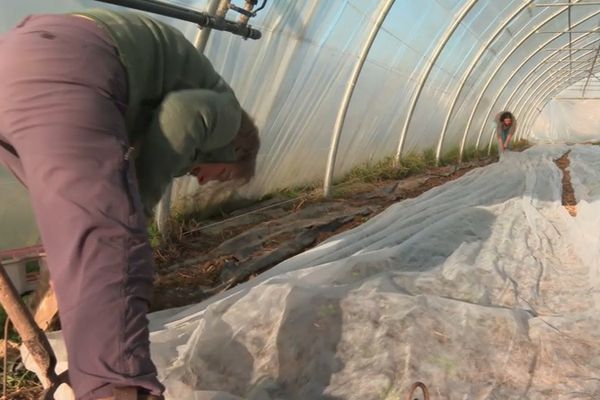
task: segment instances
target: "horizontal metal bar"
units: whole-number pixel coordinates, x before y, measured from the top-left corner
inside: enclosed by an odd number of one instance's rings
[[[573,6],[594,5],[600,5],[600,1],[593,1],[595,2],[579,3],[542,3],[532,5],[535,7],[556,7]]]
[[[544,49],[544,51],[552,51],[556,52],[567,51],[597,51],[597,48],[578,48],[568,49],[570,48],[562,49],[556,49],[552,48],[550,49]]]
[[[12,259],[17,258],[22,258],[39,257],[45,255],[42,245],[36,245],[32,246],[14,249],[4,250],[0,251],[0,260]]]
[[[578,63],[580,64],[592,62],[594,60],[592,59],[588,59],[590,60],[572,61],[572,62],[568,60],[564,60],[546,61],[542,62],[548,64],[553,63],[574,63],[572,64]]]
[[[570,30],[560,31],[537,31],[534,33],[539,34],[554,34],[573,33],[579,34],[588,33],[600,33],[600,28],[594,28],[594,29],[587,31],[574,31]]]
[[[600,100],[600,97],[555,97],[554,100]]]
[[[202,27],[209,27],[216,30],[226,31],[245,38],[258,39],[262,36],[261,32],[249,26],[209,15],[206,13],[188,9],[183,7],[154,0],[95,0],[100,2],[122,6],[174,18],[194,23]]]
[[[572,69],[570,70],[577,71],[587,71],[589,72],[588,66],[584,64],[585,65],[582,65]],[[550,71],[554,69],[555,68],[562,70],[563,70],[565,66],[564,65],[558,65],[558,64],[548,68],[548,71]],[[564,72],[569,72],[568,68],[567,70],[562,71]]]

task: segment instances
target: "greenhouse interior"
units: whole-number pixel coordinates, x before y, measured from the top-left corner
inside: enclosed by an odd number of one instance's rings
[[[0,292],[2,306],[4,399],[181,399],[186,400],[383,399],[600,399],[600,111],[600,0],[3,0],[0,15]],[[114,43],[104,57],[121,61],[128,90],[123,113],[98,117],[119,131],[128,123],[136,93],[162,88],[151,115],[136,117],[149,132],[155,119],[181,136],[192,124],[184,114],[187,106],[208,132],[220,132],[215,151],[237,143],[246,120],[258,132],[249,164],[225,177],[201,179],[207,165],[230,168],[226,161],[203,161],[200,168],[169,174],[145,217],[136,203],[146,203],[147,171],[142,166],[144,144],[132,143],[123,158],[128,162],[131,149],[139,181],[125,174],[125,186],[141,192],[133,194],[134,204],[107,205],[111,184],[89,181],[90,193],[75,201],[61,183],[61,173],[74,187],[108,169],[98,143],[87,146],[96,175],[65,165],[71,154],[54,166],[55,147],[71,150],[55,122],[64,114],[94,141],[119,144],[81,126],[94,119],[72,110],[87,110],[85,101],[62,107],[74,87],[97,94],[106,89],[78,81],[100,82],[106,70],[103,59],[54,72],[60,50],[99,58],[85,38],[66,38],[70,25],[42,27],[49,13],[79,19],[71,26],[97,29]],[[132,258],[145,249],[154,292],[141,314],[124,313],[132,321],[144,320],[151,361],[164,391],[138,388],[133,397],[106,397],[105,390],[128,386],[113,365],[76,343],[80,334],[89,347],[118,347],[98,322],[73,322],[73,309],[103,302],[104,290],[85,273],[71,275],[63,264],[80,254],[70,267],[87,270],[109,258],[118,242]],[[173,65],[192,57],[221,85],[167,88]],[[179,144],[160,129],[160,147],[148,169],[167,168]],[[169,110],[169,102],[185,89],[213,91],[196,111],[188,102]],[[133,281],[137,276],[128,257],[106,264],[93,277],[113,279],[109,266],[125,266]],[[154,54],[136,62],[156,75],[135,76],[131,54]],[[35,94],[45,75],[54,77],[52,93]],[[144,238],[138,244],[115,237],[117,230]],[[134,29],[145,29],[158,39],[152,46]],[[179,147],[197,159],[203,148],[189,150],[187,142]],[[102,100],[118,104],[117,94],[102,92]],[[180,70],[205,82],[202,70]],[[210,115],[233,106],[236,116]],[[30,129],[42,116],[48,128]],[[95,16],[120,22],[103,26]],[[18,60],[45,60],[33,67]],[[26,145],[29,131],[41,134]],[[110,370],[105,379],[94,368]],[[127,223],[112,220],[126,213]],[[169,47],[170,38],[186,38]]]

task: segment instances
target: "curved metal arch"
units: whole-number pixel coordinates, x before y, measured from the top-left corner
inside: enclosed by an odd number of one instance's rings
[[[161,198],[156,206],[154,220],[160,233],[164,236],[168,235],[170,227],[169,224],[169,219],[171,215],[171,209],[173,193],[176,183],[172,180],[165,189]],[[229,9],[230,0],[210,0],[206,12],[210,15],[216,15],[218,18],[225,17]],[[212,30],[210,27],[199,27],[193,40],[193,45],[197,48],[200,53],[204,53]]]
[[[414,91],[410,101],[408,111],[401,131],[398,145],[395,157],[395,161],[399,161],[404,145],[408,129],[418,101],[425,84],[430,74],[432,69],[449,40],[460,24],[476,4],[477,4],[478,0],[468,0],[454,19],[452,24],[448,27],[440,39],[428,60],[425,68],[421,74],[415,91]]]
[[[537,111],[539,115],[547,103],[551,99],[547,97],[547,94],[552,97],[554,93],[558,92],[562,89],[550,86],[546,91],[542,91],[536,100],[532,104],[532,106],[527,116],[527,120],[524,129],[527,132],[526,137],[528,137],[531,132],[531,129],[536,118],[535,111]]]
[[[548,66],[544,71],[540,71],[538,77],[537,77],[527,84],[527,88],[522,88],[522,85],[528,80],[530,76],[537,72],[542,64],[558,53],[554,52],[543,60],[534,68],[521,80],[521,84],[517,84],[505,104],[504,108],[507,108],[519,89],[522,89],[519,96],[514,103],[516,108],[522,101],[526,94],[528,94],[535,84],[538,81],[555,66],[560,62],[565,61],[569,56],[568,52],[563,58],[558,59],[556,63]],[[583,39],[588,39],[590,34],[584,34],[571,43],[576,43]],[[586,46],[597,43],[600,39],[600,38],[590,41],[584,44]],[[561,49],[568,46],[566,43]],[[595,51],[593,48],[589,51]]]
[[[521,85],[547,61],[551,58],[559,54],[560,50],[567,48],[570,44],[565,44],[539,62],[536,66],[532,68],[530,72],[515,85],[515,88],[505,103],[503,109],[506,109],[512,100],[512,98],[516,93],[517,89],[521,88]],[[540,51],[548,43],[545,43],[527,58],[520,66],[516,68],[512,75],[508,78],[502,88],[498,92],[488,111],[487,116],[508,84],[519,71],[521,67]],[[544,76],[542,72],[538,78],[534,79],[531,85],[529,85],[529,89],[523,90],[520,98],[515,103],[514,111],[515,115],[520,115],[516,110],[521,101],[526,93],[530,93],[529,90],[535,90],[533,87],[535,83]],[[545,71],[546,72],[559,62],[563,61],[569,57],[567,53],[563,58],[557,60],[555,64],[549,66]],[[586,33],[575,40],[571,44],[589,37],[590,33]],[[598,42],[600,39],[596,39],[586,44],[587,45]],[[480,138],[483,133],[485,122],[481,129]],[[490,144],[493,139],[493,135],[494,129],[492,129]],[[587,55],[583,54],[578,56],[577,60]],[[548,76],[544,82],[545,82],[553,75]],[[488,144],[488,153],[491,148]],[[562,67],[559,71],[563,71]],[[590,18],[594,16],[593,14]]]
[[[548,76],[541,75],[535,79],[530,87],[529,95],[526,101],[521,104],[516,103],[514,111],[515,115],[523,115],[523,120],[522,130],[526,130],[528,125],[528,114],[533,109],[528,109],[527,113],[523,113],[526,104],[532,104],[531,99],[535,97],[539,92],[543,92],[542,89],[552,85],[554,77],[569,69],[569,65],[565,65],[564,67],[560,68]],[[488,145],[488,154],[490,154],[494,136],[495,136],[495,129],[491,128]],[[555,51],[549,56],[530,71],[530,74],[521,81],[523,81],[527,79],[529,75],[542,65],[544,61],[558,53],[558,51]],[[535,83],[542,78],[545,78],[534,90],[533,88]],[[560,60],[557,60],[554,65],[565,59],[570,56],[568,54]],[[586,56],[585,54],[580,56],[574,61],[577,61]],[[600,38],[592,41],[587,44],[599,42]],[[577,39],[585,38],[589,35],[587,34]],[[562,47],[568,47],[568,43]],[[547,72],[552,66],[545,70]],[[587,71],[578,71],[582,73]]]
[[[502,86],[497,92],[496,96],[490,104],[488,109],[484,114],[484,119],[482,123],[476,144],[477,149],[484,131],[485,124],[498,100],[514,76],[519,72],[522,67],[526,64],[535,56],[546,46],[561,36],[564,32],[564,31],[555,35],[551,38],[546,41],[541,45],[533,52],[517,67],[516,67],[512,73]],[[585,17],[575,24],[571,25],[572,28],[576,27],[580,25],[594,17],[600,14],[600,10],[586,17]],[[558,50],[552,53],[554,55],[558,53]]]
[[[534,101],[531,103],[531,107],[527,112],[526,118],[526,122],[522,131],[520,138],[524,136],[528,137],[531,132],[531,129],[536,117],[535,112],[539,115],[547,103],[554,95],[555,91],[559,92],[563,90],[563,88],[549,87],[545,93],[544,92]],[[546,96],[547,93],[551,93],[547,96]]]
[[[555,88],[547,90],[546,94],[542,94],[538,99],[537,103],[533,103],[536,105],[531,111],[530,116],[529,114],[528,124],[526,128],[526,133],[527,131],[526,137],[529,137],[530,134],[537,117],[543,110],[547,104],[552,98],[556,94],[563,90],[563,88]],[[537,111],[537,116],[536,116],[534,111]]]
[[[471,113],[468,119],[461,143],[463,143],[461,151],[464,151],[464,144],[466,144],[466,140],[475,114],[487,89],[496,76],[497,74],[507,61],[525,41],[535,34],[537,30],[541,28],[568,9],[568,5],[560,9],[549,16],[536,26],[530,33],[523,37],[503,59],[497,66],[493,73],[489,77],[475,102]]]
[[[357,82],[369,52],[382,25],[396,0],[387,0],[380,12],[364,44],[347,86],[336,120],[333,134],[332,135],[324,179],[323,194],[327,198],[330,194],[334,172],[334,168],[341,135],[348,108]]]
[[[527,131],[527,136],[529,136],[531,127],[534,121],[531,116],[536,109],[542,110],[543,107],[540,108],[540,104],[548,102],[555,94],[563,90],[567,87],[571,85],[571,82],[551,82],[547,85],[540,92],[539,96],[532,101],[530,106],[525,114],[529,120],[526,128],[528,132]],[[588,71],[581,71],[577,73],[581,75],[577,78],[584,79]]]
[[[534,120],[534,111],[538,111],[539,115],[547,103],[555,94],[565,89],[560,85],[546,85],[545,90],[540,91],[540,95],[536,98],[531,101],[531,106],[527,112],[528,120],[526,128],[526,131],[528,131],[527,136],[529,136],[531,128],[533,124]],[[588,71],[581,71],[584,72]]]
[[[531,85],[532,90],[526,100],[523,99],[522,103],[518,104],[518,109],[521,114],[525,116],[531,111],[532,107],[535,103],[533,100],[539,92],[542,92],[549,87],[556,87],[562,84],[563,76],[557,76],[569,70],[571,66],[565,65],[544,78],[541,83],[540,83],[533,89],[535,85]],[[576,71],[577,74],[582,73],[588,73],[590,69],[580,70],[582,69]],[[534,84],[545,76],[542,75],[534,80]],[[583,55],[574,60],[577,61],[586,56]],[[600,38],[591,42],[594,43],[600,41]],[[567,78],[572,79],[573,76],[566,76]]]
[[[530,114],[537,108],[536,106],[543,96],[547,93],[551,92],[559,86],[562,82],[552,81],[552,79],[561,72],[568,70],[569,66],[567,65],[554,72],[554,74],[547,76],[531,93],[530,91],[526,101],[524,101],[518,112],[523,116],[523,122],[522,131],[524,132],[530,129]],[[488,153],[491,151],[491,144],[495,133],[492,129],[490,136],[490,145],[488,148]],[[528,103],[531,107],[529,108],[525,108]],[[584,73],[587,71],[578,71]],[[514,113],[517,113],[516,109]],[[558,80],[560,81],[560,76]]]
[[[530,88],[532,90],[526,101],[523,96],[520,101],[515,103],[515,112],[523,113],[524,110],[527,109],[527,105],[533,104],[531,100],[539,90],[544,87],[549,83],[551,84],[561,80],[562,76],[557,76],[569,71],[570,67],[568,64],[563,67],[558,69],[545,77],[545,79],[543,74],[536,78]],[[586,55],[582,55],[574,59],[574,61],[578,61],[582,58],[587,56]],[[589,69],[585,70],[577,70],[576,73],[583,72],[588,72]],[[542,78],[544,78],[536,87],[535,83],[542,79]],[[597,39],[591,42],[596,44],[600,39]],[[571,76],[567,77],[571,79]]]
[[[540,90],[538,95],[531,103],[531,107],[525,112],[523,112],[524,118],[524,122],[522,131],[523,133],[528,132],[526,136],[528,136],[533,122],[535,119],[535,112],[537,111],[539,116],[539,114],[544,107],[540,108],[539,104],[543,102],[543,98],[549,93],[551,93],[555,90],[557,90],[556,82],[553,83],[551,82],[545,86],[544,90]],[[558,90],[562,90],[560,87]],[[560,85],[560,83],[557,84]]]
[[[532,75],[547,61],[559,53],[559,50],[553,52],[538,63],[526,76],[521,79],[520,83],[516,84],[514,89],[504,104],[504,109],[506,109],[511,102],[518,89],[522,88],[522,86],[527,80]],[[560,62],[565,60],[570,56],[567,53],[565,56],[559,59],[555,63],[551,65],[528,85],[529,89],[522,90],[519,98],[515,103],[514,111],[515,115],[522,115],[518,113],[521,112],[523,107],[520,107],[521,102],[526,94],[530,93],[529,90],[531,90],[537,81],[543,78],[545,73]],[[572,42],[575,43],[581,40],[589,37],[590,33],[586,33]],[[489,145],[488,143],[488,154],[491,149],[491,143],[493,140],[494,134],[494,130],[493,128]],[[600,38],[587,42],[585,46],[596,43],[600,40]],[[538,87],[542,85],[555,74],[552,74],[545,79]],[[562,71],[569,66],[568,65],[556,71],[557,73]],[[570,44],[566,44],[559,48],[560,49],[567,48]],[[578,56],[577,60],[587,55],[583,54]],[[514,76],[511,76],[507,82],[511,81]],[[494,102],[495,103],[498,98],[496,98]],[[520,112],[516,112],[518,108]],[[522,122],[526,122],[524,118]],[[524,124],[522,128],[526,128]],[[593,49],[589,51],[596,51]]]
[[[525,2],[508,17],[502,22],[494,33],[483,46],[481,46],[479,51],[473,59],[465,72],[461,78],[458,89],[455,94],[446,116],[443,125],[438,141],[436,149],[436,163],[439,162],[444,140],[449,126],[450,119],[454,111],[460,95],[468,79],[480,60],[489,48],[504,30],[522,11],[530,6],[534,0],[529,0]],[[459,162],[462,162],[463,152],[463,145],[461,144],[459,155]]]

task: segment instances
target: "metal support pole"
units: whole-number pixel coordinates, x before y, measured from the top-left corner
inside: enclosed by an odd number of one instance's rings
[[[553,77],[560,74],[564,72],[565,68],[566,67],[562,67],[552,73],[550,73],[552,66],[549,66],[546,70],[541,72],[531,83],[528,88],[523,89],[521,85],[517,85],[515,89],[511,94],[509,98],[505,107],[510,103],[518,88],[521,87],[521,93],[515,102],[515,107],[517,107],[522,101],[526,94],[532,94],[528,91],[533,88],[537,82],[543,78]],[[535,72],[536,72],[540,65],[536,66],[538,67],[532,69],[528,75],[521,80],[521,82],[526,82],[529,77]],[[600,39],[596,39],[590,43],[597,43]],[[553,55],[549,56],[552,57]]]
[[[261,32],[249,26],[230,21],[224,19],[220,20],[211,15],[204,13],[188,9],[183,7],[154,0],[95,0],[102,2],[127,7],[170,17],[185,21],[192,22],[204,27],[210,27],[214,29],[225,31],[241,36],[248,39],[260,39]]]
[[[530,114],[534,110],[536,105],[541,101],[549,100],[548,95],[550,93],[554,93],[554,91],[560,91],[572,83],[571,79],[560,81],[554,81],[550,80],[550,82],[538,87],[533,95],[528,99],[531,99],[523,104],[531,104],[530,108],[524,107],[522,113],[526,116]],[[581,75],[576,79],[580,79],[584,77],[586,72],[584,70]]]
[[[521,65],[514,70],[512,75],[507,79],[502,87],[498,92],[494,101],[490,104],[490,108],[485,115],[489,115],[493,107],[508,84],[521,68],[536,54],[540,51],[539,47],[535,52],[528,57]],[[534,71],[546,62],[550,58],[560,53],[556,52],[548,56],[534,68],[530,72],[522,81],[525,81],[531,74]],[[572,54],[570,53],[561,60],[555,60],[555,64],[560,62],[568,57],[569,65],[566,67],[561,68],[561,71],[568,67],[569,74],[572,74]],[[491,151],[491,144],[493,140],[494,132],[493,130],[490,136],[490,142],[488,146],[488,155]],[[478,137],[478,143],[483,133],[485,124],[484,122]],[[504,106],[505,109],[507,107],[515,92],[514,90],[509,99]],[[575,40],[578,41],[583,39],[590,34],[585,34]],[[572,41],[567,44],[562,47],[572,46]],[[523,115],[517,113],[515,109],[515,115]],[[585,57],[585,54],[579,57],[581,58]],[[551,75],[552,77],[558,74],[556,73]],[[585,21],[580,21],[579,24]],[[516,85],[518,88],[520,85]],[[598,40],[591,42],[593,43]]]
[[[494,33],[480,49],[476,56],[473,59],[461,78],[459,85],[445,118],[436,149],[436,163],[438,163],[440,158],[443,144],[448,128],[450,119],[451,118],[461,93],[467,81],[477,64],[491,45],[504,30],[517,16],[533,2],[533,0],[529,0],[507,17],[498,27]],[[461,143],[459,155],[459,162],[462,162],[464,144]]]
[[[591,68],[590,67],[590,72],[587,78],[582,91],[582,97],[585,97],[585,93],[588,87],[592,74],[600,53],[600,47],[599,45],[593,60]]]
[[[484,114],[487,118],[502,93],[506,87],[515,76],[517,76],[523,66],[530,61],[533,57],[539,53],[544,45],[549,44],[546,42],[528,56],[519,66],[515,68],[510,76],[506,80],[502,87],[498,90],[495,98],[490,104],[488,111]],[[521,82],[523,82],[547,60],[560,53],[556,52],[547,56],[533,68],[532,68],[530,72]],[[502,109],[506,109],[516,90],[521,85],[517,84],[511,95]],[[478,137],[478,144],[484,131],[486,119],[482,125],[480,133]],[[562,59],[571,58],[571,54],[564,56]],[[577,39],[576,41],[586,38],[587,34]],[[488,155],[491,149],[491,143],[488,147]],[[569,63],[568,67],[570,71],[572,71]],[[567,44],[562,47],[570,46]],[[555,61],[558,62],[563,59]],[[579,57],[585,57],[585,55]]]
[[[485,94],[487,89],[496,76],[499,71],[514,52],[528,39],[534,35],[536,31],[561,14],[566,8],[557,11],[549,16],[540,23],[527,35],[521,39],[496,67],[493,73],[489,77],[487,81],[484,85],[474,104],[475,104],[469,117],[467,123],[461,142],[461,151],[464,151],[464,145],[466,144],[469,131],[471,125],[478,107]],[[479,146],[479,140],[476,145]]]
[[[193,42],[194,46],[202,53],[204,53],[209,38],[212,30],[209,26],[204,28],[199,28]],[[215,15],[219,18],[224,18],[225,14],[221,14],[221,10],[224,8],[222,3],[225,3],[225,7],[230,1],[222,0],[211,0],[208,6],[207,11],[208,15]],[[227,8],[225,8],[226,13]]]
[[[529,93],[529,95],[520,107],[518,112],[523,116],[524,124],[524,129],[528,131],[531,121],[531,114],[536,110],[540,112],[542,110],[538,107],[540,99],[544,97],[545,93],[550,90],[559,86],[564,82],[570,82],[570,78],[565,80],[561,76],[554,80],[555,76],[549,76],[533,91]]]
[[[569,41],[569,56],[570,68],[570,72],[572,72],[572,33],[570,32],[568,33]],[[568,21],[568,31],[572,30],[571,8],[572,0],[568,0],[568,2],[569,6],[567,11]]]
[[[465,3],[454,19],[452,24],[447,29],[438,42],[421,74],[417,84],[416,89],[413,93],[409,105],[407,114],[401,131],[398,145],[395,157],[396,162],[399,162],[404,145],[409,126],[413,116],[418,100],[432,69],[445,46],[455,31],[463,20],[477,3],[478,0],[470,0],[465,2]]]
[[[571,75],[572,71],[570,65],[566,65],[552,74],[548,75],[545,74],[553,67],[550,67],[536,78],[529,87],[532,88],[538,80],[545,76],[543,81],[533,93],[529,96],[529,100],[523,103],[523,106],[526,104],[533,104],[530,99],[535,96],[541,87],[546,87],[545,83],[558,76],[560,77],[562,72],[567,72]],[[515,104],[515,115],[521,115],[523,123],[517,138],[522,138],[525,131],[530,129],[527,115],[533,111],[529,110],[525,115],[522,109],[523,107],[519,107],[520,101],[524,98],[524,94],[528,92],[525,89]],[[528,75],[521,80],[521,82],[525,82],[544,62],[540,62],[537,66],[530,71]],[[515,89],[511,94],[505,104],[504,109],[509,104],[516,92],[517,88],[521,87],[521,84],[517,84]],[[576,41],[583,39],[587,36],[587,34],[576,39]],[[600,39],[596,39],[587,44],[597,43]],[[547,59],[559,53],[557,52],[554,54],[549,55],[546,59]],[[494,133],[492,133],[489,141],[493,140]],[[488,155],[491,149],[491,144],[488,148]],[[587,72],[587,70],[580,70],[577,72]],[[566,55],[563,59],[568,57],[571,55]],[[586,55],[582,55],[580,58],[584,57]],[[541,112],[540,108],[537,112]],[[560,60],[556,60],[558,63]]]
[[[600,5],[600,2],[596,1],[591,1],[593,2],[577,3],[570,3],[572,2],[566,3],[540,3],[533,5],[536,7],[548,7],[577,6],[578,6]]]
[[[523,127],[524,131],[529,131],[531,128],[531,113],[537,109],[540,113],[544,108],[538,108],[539,100],[544,99],[547,95],[548,91],[551,92],[558,87],[562,90],[561,86],[562,82],[557,83],[551,79],[554,76],[549,76],[551,77],[546,77],[542,83],[529,95],[527,101],[524,102],[524,105],[530,104],[531,106],[526,112],[524,107],[519,111],[523,117],[524,124]],[[563,81],[566,82],[570,82],[570,79]]]
[[[529,92],[523,91],[521,94],[520,98],[515,102],[516,108],[515,113],[518,115],[522,115],[522,111],[521,111],[525,106],[527,104],[533,104],[529,98],[528,97],[528,101],[521,103],[524,97],[524,94]],[[523,129],[519,129],[519,138],[523,138]],[[543,73],[534,80],[534,83],[544,76],[544,73]],[[541,85],[537,85],[539,87],[545,83],[547,81],[543,81]],[[531,84],[530,87],[534,87],[534,84]],[[537,111],[541,112],[541,109]]]
[[[340,139],[346,114],[357,82],[366,59],[374,41],[384,21],[395,1],[396,0],[387,0],[381,9],[377,18],[362,49],[349,81],[346,87],[345,93],[337,116],[329,150],[323,189],[325,198],[330,195],[334,172],[334,168]]]
[[[490,104],[490,106],[486,113],[483,114],[484,118],[482,123],[482,127],[479,131],[476,144],[478,149],[481,138],[483,134],[483,126],[487,120],[495,104],[504,90],[508,84],[521,68],[547,45],[559,37],[561,35],[555,35],[555,36],[547,40],[542,44],[533,52],[516,68],[510,76],[505,82],[501,89],[497,91],[497,94],[495,98]],[[600,11],[598,11],[593,14],[584,18],[574,25],[577,26],[594,17],[595,15],[600,14]],[[491,82],[489,79],[487,84],[484,90],[485,91]],[[500,70],[497,68],[493,76]],[[515,48],[513,51],[517,49]]]
[[[572,81],[572,75],[565,75],[561,74],[568,68],[565,66],[560,70],[554,71],[554,73],[547,75],[541,75],[537,78],[534,81],[530,88],[531,89],[526,99],[522,96],[516,104],[516,111],[521,112],[529,106],[535,103],[532,100],[541,89],[558,81],[565,82]],[[538,85],[534,88],[536,82],[540,80],[541,78],[545,78]],[[587,73],[587,69],[582,69],[577,71]]]
[[[538,111],[538,116],[543,110],[553,94],[563,89],[551,88],[548,92],[542,93],[539,97],[535,102],[535,107],[531,111],[528,116],[527,124],[525,130],[527,138],[531,133],[531,131],[536,119],[536,114],[532,111]]]
[[[172,202],[174,181],[171,181],[168,185],[156,207],[155,221],[159,232],[164,236],[168,235],[170,232],[169,220]],[[224,20],[229,6],[230,0],[211,0],[208,6],[207,14],[211,15],[215,15],[218,20]],[[193,40],[193,45],[203,54],[212,30],[209,26],[202,28],[200,26]]]

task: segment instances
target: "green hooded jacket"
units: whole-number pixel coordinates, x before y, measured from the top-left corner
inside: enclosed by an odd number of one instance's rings
[[[130,142],[134,149],[134,156],[140,193],[146,213],[150,213],[161,197],[163,192],[173,178],[187,173],[193,165],[203,162],[231,162],[235,160],[233,148],[230,144],[240,128],[241,108],[232,89],[214,69],[210,61],[193,46],[177,29],[142,14],[130,12],[118,12],[101,9],[94,9],[76,14],[93,19],[113,38],[121,60],[127,72],[128,86],[128,105],[125,118]]]

